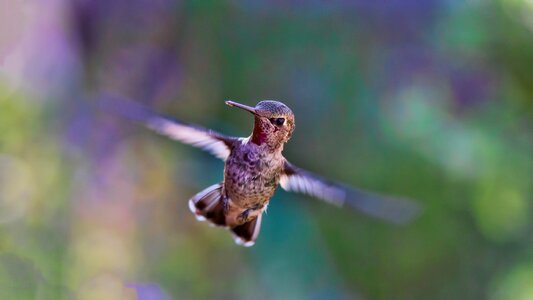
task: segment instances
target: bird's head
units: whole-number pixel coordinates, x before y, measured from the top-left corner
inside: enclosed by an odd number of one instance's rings
[[[287,142],[291,137],[295,127],[295,119],[292,110],[284,104],[278,101],[268,100],[260,101],[254,108],[249,106],[232,101],[226,101],[226,104],[232,106],[237,107],[252,113],[255,117],[255,123],[251,141],[259,145],[266,144],[271,148],[276,149],[282,148],[283,144]]]

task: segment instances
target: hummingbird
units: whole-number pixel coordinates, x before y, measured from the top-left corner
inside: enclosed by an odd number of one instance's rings
[[[290,140],[295,128],[295,116],[291,109],[282,102],[271,100],[260,101],[254,107],[228,100],[224,102],[228,105],[245,111],[253,115],[254,125],[252,133],[247,137],[235,137],[224,135],[214,131],[157,114],[131,101],[108,98],[103,104],[107,108],[133,120],[142,122],[149,128],[172,139],[201,148],[225,161],[223,181],[206,188],[192,197],[187,204],[198,221],[206,221],[214,225],[229,229],[238,245],[249,247],[255,244],[259,234],[263,215],[278,186],[289,192],[298,192],[321,199],[340,207],[350,207],[371,216],[399,224],[406,223],[419,213],[419,205],[410,200],[385,196],[332,181],[296,166],[287,160],[282,154],[285,144]]]

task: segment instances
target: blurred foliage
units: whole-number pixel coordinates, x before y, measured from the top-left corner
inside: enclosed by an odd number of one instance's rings
[[[533,185],[533,2],[528,0],[462,1],[447,0],[337,1],[116,1],[51,1],[47,3],[7,0],[0,4],[0,299],[497,299],[533,299]],[[269,207],[258,243],[249,250],[234,245],[228,233],[197,222],[187,209],[187,199],[206,186],[222,179],[222,163],[202,152],[167,140],[137,125],[97,109],[91,99],[103,92],[120,93],[157,111],[232,135],[247,136],[253,123],[250,116],[225,107],[222,100],[233,99],[252,105],[262,99],[280,99],[296,113],[297,128],[284,153],[297,165],[362,188],[415,198],[426,208],[418,220],[399,228],[298,195],[278,191]]]

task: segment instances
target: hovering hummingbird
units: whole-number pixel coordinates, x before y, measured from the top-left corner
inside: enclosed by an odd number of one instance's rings
[[[103,104],[109,108],[127,117],[144,123],[150,128],[175,140],[201,148],[225,161],[224,178],[222,182],[213,185],[198,193],[189,200],[189,208],[198,220],[210,222],[217,226],[228,228],[232,233],[237,244],[249,247],[255,243],[260,231],[262,216],[279,184],[286,191],[305,193],[341,207],[351,207],[369,215],[395,223],[405,223],[414,217],[419,211],[418,205],[408,200],[387,197],[333,182],[295,166],[286,159],[282,153],[284,146],[292,136],[295,126],[295,118],[291,109],[280,101],[262,100],[254,107],[227,100],[225,104],[247,111],[254,116],[254,127],[250,137],[240,138],[227,136],[213,131],[161,116],[130,102],[116,99]]]

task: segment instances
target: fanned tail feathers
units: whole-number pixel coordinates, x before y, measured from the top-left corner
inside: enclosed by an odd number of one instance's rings
[[[247,247],[254,245],[259,233],[261,225],[261,214],[256,218],[248,222],[241,225],[231,226],[231,224],[227,224],[224,206],[224,201],[222,184],[220,183],[210,186],[202,191],[189,200],[189,207],[190,209],[199,221],[208,221],[217,226],[227,227],[232,233],[237,244]]]

